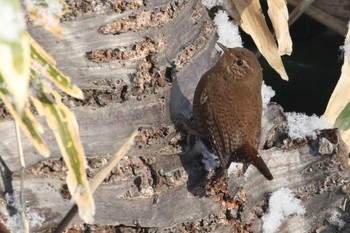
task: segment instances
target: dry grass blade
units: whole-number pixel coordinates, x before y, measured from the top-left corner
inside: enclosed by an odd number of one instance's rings
[[[134,139],[137,134],[136,130],[131,133],[131,134],[127,140],[117,152],[109,161],[98,173],[95,177],[91,180],[90,185],[91,192],[94,193],[98,187],[102,182],[109,174],[111,171],[127,153],[132,145]],[[54,232],[55,233],[60,233],[64,231],[67,227],[76,214],[78,210],[77,205],[75,204],[66,215],[58,225],[58,226]]]

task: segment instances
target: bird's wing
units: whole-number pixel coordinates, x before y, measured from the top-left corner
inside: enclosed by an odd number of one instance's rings
[[[209,138],[210,145],[219,158],[222,166],[226,169],[228,168],[233,160],[239,162],[249,163],[255,166],[267,179],[272,180],[273,176],[263,160],[259,155],[254,142],[246,141],[248,129],[248,127],[256,127],[248,124],[245,120],[245,117],[239,114],[240,109],[236,105],[232,104],[224,103],[225,99],[222,99],[215,102],[218,98],[211,99],[209,94],[202,103],[203,117],[205,120],[206,127],[209,129],[206,138]],[[256,136],[260,136],[259,129]],[[228,105],[231,109],[225,109]],[[238,118],[238,116],[242,116],[242,118]]]
[[[202,121],[205,125],[208,130],[206,135],[204,135],[210,143],[212,149],[219,158],[222,166],[227,169],[234,158],[234,153],[240,146],[242,142],[242,138],[246,136],[246,126],[245,122],[239,120],[235,114],[232,114],[232,109],[226,109],[225,106],[233,107],[229,104],[223,103],[224,99],[210,98],[211,97],[210,93],[206,93],[203,90],[203,98],[200,99],[206,100],[201,102],[203,114],[202,117]]]

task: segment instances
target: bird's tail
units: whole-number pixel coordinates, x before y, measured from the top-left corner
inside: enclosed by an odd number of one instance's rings
[[[248,143],[244,143],[242,146],[242,156],[245,156],[246,162],[247,162],[255,166],[266,179],[271,180],[273,179],[273,177],[269,169],[262,158],[259,155],[257,149]]]

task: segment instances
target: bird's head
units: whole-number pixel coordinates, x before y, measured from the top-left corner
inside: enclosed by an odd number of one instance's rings
[[[224,51],[224,53],[218,62],[221,70],[227,72],[228,74],[225,78],[231,79],[229,81],[248,82],[246,83],[256,82],[261,84],[262,80],[262,70],[259,62],[255,55],[250,51],[248,49],[236,47],[237,48],[226,48],[225,46],[218,42],[219,47]]]

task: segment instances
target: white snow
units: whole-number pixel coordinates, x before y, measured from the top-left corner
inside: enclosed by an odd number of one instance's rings
[[[24,232],[22,220],[21,215],[18,213],[14,215],[7,218],[6,224],[7,226],[11,231],[12,232],[20,233]],[[45,220],[45,218],[41,216],[36,212],[32,212],[26,211],[26,217],[29,223],[29,226],[30,228],[37,227],[41,226]]]
[[[25,25],[24,16],[20,9],[18,9],[18,10],[14,8],[13,4],[9,3],[6,1],[1,1],[0,8],[0,41],[11,42],[16,42],[20,40],[20,37],[23,30],[25,30]]]
[[[216,170],[216,168],[220,167],[220,163],[218,157],[213,153],[209,152],[201,140],[197,140],[197,141],[193,149],[193,151],[195,151],[202,154],[203,156],[202,161],[205,167],[205,168],[208,172],[212,172]]]
[[[345,44],[342,46],[340,46],[340,50],[344,53],[344,56],[346,56],[350,55],[350,41],[345,41]]]
[[[205,167],[206,170],[210,172],[213,171],[215,171],[216,168],[220,167],[220,163],[217,156],[214,154],[210,152],[206,149],[204,145],[203,144],[202,153],[203,157],[202,162],[204,163]]]
[[[343,46],[339,47],[342,48],[340,49],[344,51],[344,56],[350,56],[350,37],[346,37],[345,41]],[[350,22],[349,20],[348,27],[350,30]]]
[[[271,87],[266,85],[265,82],[263,82],[261,91],[262,93],[262,105],[264,110],[267,106],[269,102],[270,103],[271,98],[275,96],[275,92]]]
[[[242,171],[243,167],[243,163],[240,163],[232,162],[229,167],[228,169],[228,173],[229,177],[232,173],[238,173],[236,172]]]
[[[319,117],[314,114],[315,115],[309,116],[308,116],[302,113],[288,112],[290,113],[286,113],[287,120],[289,128],[289,135],[292,139],[301,138],[312,137],[310,138],[315,139],[317,134],[316,130],[328,128],[332,128],[332,126],[323,116]]]
[[[238,27],[239,26],[232,21],[229,21],[228,13],[222,10],[219,10],[216,14],[214,19],[214,23],[217,27],[217,33],[219,37],[218,42],[222,43],[225,46],[229,48],[240,47],[242,47],[242,40],[239,33]],[[219,51],[221,51],[221,48],[217,45],[214,47]]]
[[[336,226],[340,229],[342,229],[345,225],[346,224],[344,220],[341,219],[341,213],[337,211],[334,211],[330,217],[329,221],[330,221],[331,224]]]
[[[269,209],[267,214],[262,217],[263,223],[263,233],[272,233],[277,232],[278,228],[287,217],[293,214],[301,215],[305,214],[305,210],[300,200],[296,198],[290,189],[286,188],[280,188],[280,189],[272,193],[269,202]]]
[[[24,231],[21,214],[19,213],[18,213],[11,216],[8,216],[6,221],[6,225],[11,231],[12,232],[16,232],[20,233],[24,232]],[[40,216],[38,212],[33,211],[29,208],[26,208],[25,214],[29,224],[30,229],[31,228],[41,226],[45,219],[44,217]],[[13,194],[7,193],[5,195],[6,202],[7,204],[13,206],[16,210],[21,209],[21,206],[16,202],[15,197]]]
[[[5,195],[5,199],[7,203],[11,205],[14,204],[15,204],[15,196],[13,194],[7,193]]]

